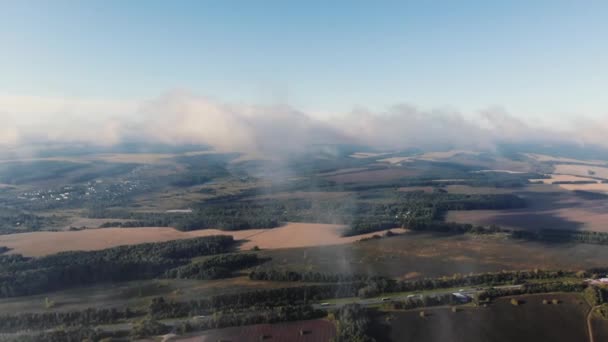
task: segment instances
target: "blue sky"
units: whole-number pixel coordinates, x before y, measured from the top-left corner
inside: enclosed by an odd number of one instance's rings
[[[363,106],[377,111],[400,102],[427,108],[451,108],[465,112],[498,106],[517,116],[543,120],[565,117],[589,116],[599,118],[608,115],[608,43],[608,2],[564,1],[259,1],[38,1],[11,0],[0,3],[0,94],[8,95],[120,100],[150,99],[172,89],[184,89],[224,101],[243,103],[288,103],[303,110],[315,112],[340,112]]]

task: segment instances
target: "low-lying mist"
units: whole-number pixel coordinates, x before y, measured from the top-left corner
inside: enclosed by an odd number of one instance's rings
[[[96,146],[112,146],[128,143],[183,145],[205,145],[219,151],[238,151],[256,156],[281,157],[308,150],[311,146],[327,144],[357,144],[385,150],[397,150],[414,147],[425,149],[494,149],[498,143],[537,143],[546,144],[567,143],[581,146],[592,145],[608,146],[602,134],[608,128],[604,122],[579,121],[568,130],[533,125],[500,109],[490,109],[466,115],[453,110],[439,109],[421,109],[408,105],[397,105],[380,112],[363,109],[326,116],[322,119],[287,105],[254,105],[225,103],[184,91],[174,91],[148,101],[128,102],[83,101],[72,99],[53,100],[31,97],[12,98],[0,97],[0,145],[6,149],[17,146],[54,143],[86,144]]]

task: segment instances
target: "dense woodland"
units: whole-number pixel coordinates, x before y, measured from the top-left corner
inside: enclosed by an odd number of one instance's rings
[[[114,247],[98,251],[82,252],[65,252],[38,258],[24,258],[19,256],[5,255],[0,255],[0,297],[20,296],[41,293],[81,285],[152,278],[160,276],[167,270],[186,264],[193,257],[223,253],[230,251],[233,247],[235,242],[231,236],[212,236],[200,238]]]
[[[371,342],[376,341],[367,334],[370,331],[372,323],[372,318],[368,310],[358,305],[354,304],[352,305],[346,305],[338,310],[334,315],[336,321],[337,335],[333,342]]]
[[[346,284],[336,284],[318,285],[273,289],[267,289],[244,293],[230,294],[220,295],[208,298],[183,302],[171,302],[166,300],[162,297],[155,298],[148,308],[148,314],[157,319],[194,316],[199,315],[209,315],[218,310],[222,311],[248,309],[253,307],[261,308],[307,304],[313,301],[328,298],[335,298],[352,297],[357,295],[358,288],[364,285],[360,283],[348,283]]]
[[[541,230],[533,231],[515,230],[510,233],[513,238],[522,239],[535,240],[549,242],[574,242],[605,245],[608,244],[608,233],[604,232],[586,231],[575,231],[551,229],[539,229]]]
[[[608,269],[592,269],[585,271],[574,272],[541,270],[488,273],[473,275],[436,278],[411,281],[397,281],[389,279],[371,279],[366,281],[262,290],[245,293],[221,295],[203,299],[180,302],[169,301],[162,297],[155,297],[144,310],[117,309],[89,309],[85,311],[8,314],[0,317],[0,331],[7,332],[19,331],[26,328],[47,329],[57,326],[72,327],[83,327],[102,324],[110,324],[145,316],[154,319],[186,317],[205,315],[204,318],[189,322],[180,327],[184,332],[237,325],[274,322],[322,317],[324,313],[306,306],[310,302],[331,298],[350,297],[361,295],[361,290],[373,288],[376,296],[382,293],[429,290],[465,286],[487,286],[511,284],[522,284],[522,288],[511,288],[507,289],[491,288],[480,293],[479,300],[484,301],[503,296],[533,293],[556,292],[583,292],[595,302],[602,303],[607,299],[605,290],[590,289],[581,279],[603,273]],[[409,309],[435,305],[458,304],[457,300],[451,295],[423,296],[386,304],[395,309]],[[348,333],[358,329],[347,315],[358,317],[359,313],[350,313],[338,312],[335,317],[343,326],[337,336],[352,336]],[[582,281],[565,282],[560,279],[574,277]],[[540,282],[529,280],[545,280]]]
[[[194,262],[168,270],[163,276],[167,278],[188,279],[210,280],[230,277],[234,271],[255,266],[265,261],[264,259],[258,258],[257,254],[223,254],[207,258],[203,261]]]
[[[450,210],[503,209],[520,208],[526,205],[524,200],[517,196],[508,194],[486,195],[458,195],[436,192],[430,194],[422,192],[413,192],[398,194],[391,192],[359,194],[357,199],[353,201],[318,199],[260,200],[252,201],[248,200],[217,202],[198,207],[191,213],[138,213],[116,210],[99,210],[90,212],[90,216],[95,218],[122,219],[131,220],[126,222],[109,222],[103,226],[137,227],[148,226],[172,226],[182,230],[191,230],[209,228],[217,228],[227,230],[238,230],[256,228],[274,228],[286,221],[347,224],[351,227],[344,235],[356,235],[419,223],[441,222],[445,213]]]
[[[0,235],[5,234],[9,234],[22,232],[35,231],[45,228],[51,227],[61,222],[61,218],[55,215],[43,216],[33,214],[26,212],[13,209],[0,208]]]
[[[327,283],[348,282],[355,282],[378,279],[383,279],[383,277],[371,277],[359,275],[332,273],[310,272],[300,272],[285,270],[273,270],[257,269],[249,272],[249,278],[253,280],[278,281],[309,282]]]
[[[181,333],[236,326],[256,324],[264,324],[313,319],[325,317],[327,313],[322,310],[316,310],[309,305],[288,305],[268,308],[256,308],[251,310],[233,311],[215,311],[212,315],[183,323],[176,329]]]
[[[583,282],[565,282],[557,281],[559,282],[539,283],[529,283],[524,285],[520,288],[508,288],[506,289],[494,288],[486,290],[478,294],[478,300],[482,301],[487,300],[491,300],[499,297],[538,293],[561,292],[581,292],[586,289],[587,285]]]

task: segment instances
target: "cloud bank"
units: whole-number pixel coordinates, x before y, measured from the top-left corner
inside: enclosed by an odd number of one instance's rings
[[[570,131],[558,131],[549,127],[532,126],[500,109],[490,109],[467,115],[451,110],[425,110],[407,105],[398,105],[381,112],[359,109],[346,113],[340,113],[320,120],[287,105],[265,106],[232,104],[214,100],[185,91],[174,91],[147,101],[112,101],[59,98],[0,96],[0,146],[23,145],[34,142],[74,142],[101,145],[112,145],[128,141],[175,144],[205,144],[221,151],[234,151],[259,154],[288,154],[306,150],[310,146],[322,144],[359,144],[383,149],[426,148],[477,148],[490,149],[498,142],[570,142],[608,146],[603,136],[608,126],[608,122],[580,122]]]

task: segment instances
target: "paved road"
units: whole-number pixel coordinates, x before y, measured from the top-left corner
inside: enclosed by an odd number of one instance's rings
[[[595,341],[593,333],[592,324],[592,319],[593,313],[596,309],[600,307],[599,305],[591,308],[587,316],[587,320],[586,318],[588,331],[589,336],[589,340],[590,342],[594,342]]]
[[[382,303],[402,301],[413,295],[411,294],[392,296],[388,293],[385,297],[369,298],[361,298],[355,297],[341,300],[340,303],[332,303],[328,305],[323,305],[320,303],[311,304],[315,309],[336,309],[349,304],[358,304],[364,306],[370,306],[377,305]],[[130,330],[133,324],[129,322],[121,323],[99,326],[99,328],[107,331],[126,330]],[[457,291],[453,289],[443,291],[427,293],[423,291],[413,294],[414,297],[427,296],[434,297],[453,293]],[[173,319],[169,319],[161,320],[162,323],[173,327],[177,327],[181,323],[191,320],[193,318],[175,318]],[[472,296],[489,288],[490,287],[477,287],[475,288],[464,288],[460,293],[468,296]],[[514,289],[521,288],[523,285],[507,285],[494,287],[498,289]]]

